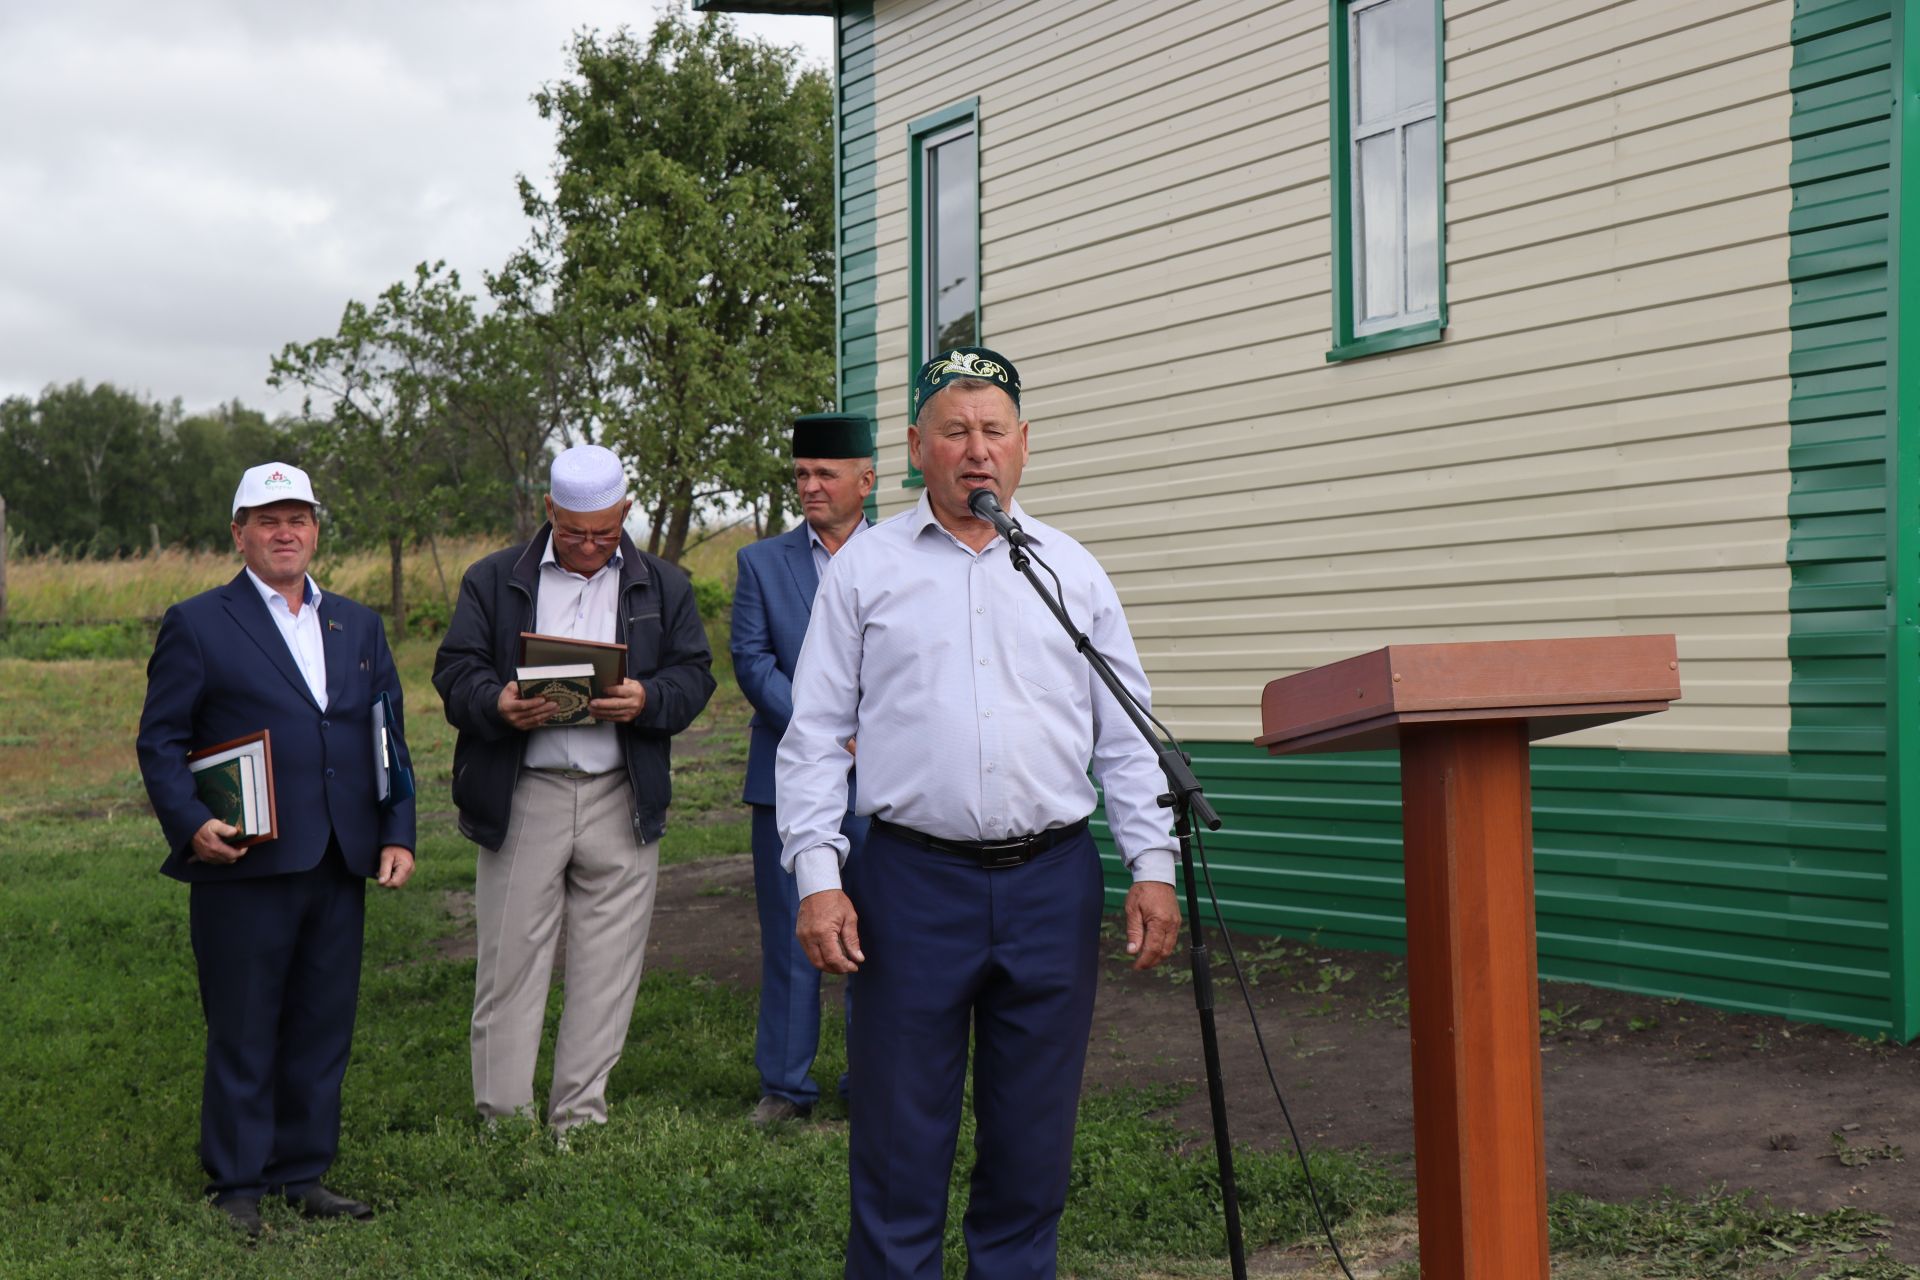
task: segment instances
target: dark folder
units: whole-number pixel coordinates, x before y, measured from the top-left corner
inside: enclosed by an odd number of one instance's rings
[[[400,737],[390,698],[383,690],[377,696],[372,708],[376,794],[381,811],[388,811],[415,794],[415,781],[408,754]]]

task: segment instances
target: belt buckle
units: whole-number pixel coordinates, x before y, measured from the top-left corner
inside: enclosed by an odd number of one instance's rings
[[[980,866],[984,869],[1004,869],[1019,866],[1030,860],[1032,843],[1031,839],[1016,841],[1002,842],[1001,847],[991,851],[983,848],[980,855]]]

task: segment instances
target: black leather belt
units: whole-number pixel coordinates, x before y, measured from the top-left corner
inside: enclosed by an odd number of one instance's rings
[[[1083,832],[1089,823],[1086,818],[1065,826],[1049,829],[1036,834],[997,841],[965,841],[937,837],[875,817],[871,821],[871,831],[931,850],[972,860],[984,869],[1000,869],[1022,865]]]

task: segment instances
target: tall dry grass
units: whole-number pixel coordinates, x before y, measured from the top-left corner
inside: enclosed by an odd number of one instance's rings
[[[232,552],[197,552],[169,549],[134,557],[100,560],[78,559],[55,554],[12,558],[7,566],[8,618],[20,622],[99,622],[158,617],[171,604],[226,581],[239,571],[240,561]],[[435,541],[409,549],[402,558],[408,602],[455,601],[462,575],[475,560],[508,544],[505,536],[479,535]],[[381,607],[390,597],[388,553],[380,549],[330,554],[324,535],[311,572],[323,589]],[[723,582],[730,591],[735,577],[734,551],[752,538],[751,525],[723,529],[692,546],[684,562],[697,577]]]

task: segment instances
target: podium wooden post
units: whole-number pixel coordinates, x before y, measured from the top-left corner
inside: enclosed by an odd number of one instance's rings
[[[1263,745],[1276,755],[1397,748],[1401,751],[1407,941],[1421,1269],[1424,1280],[1547,1280],[1548,1255],[1528,748],[1531,740],[1662,710],[1681,695],[1673,635],[1393,646],[1270,682],[1262,696]]]

